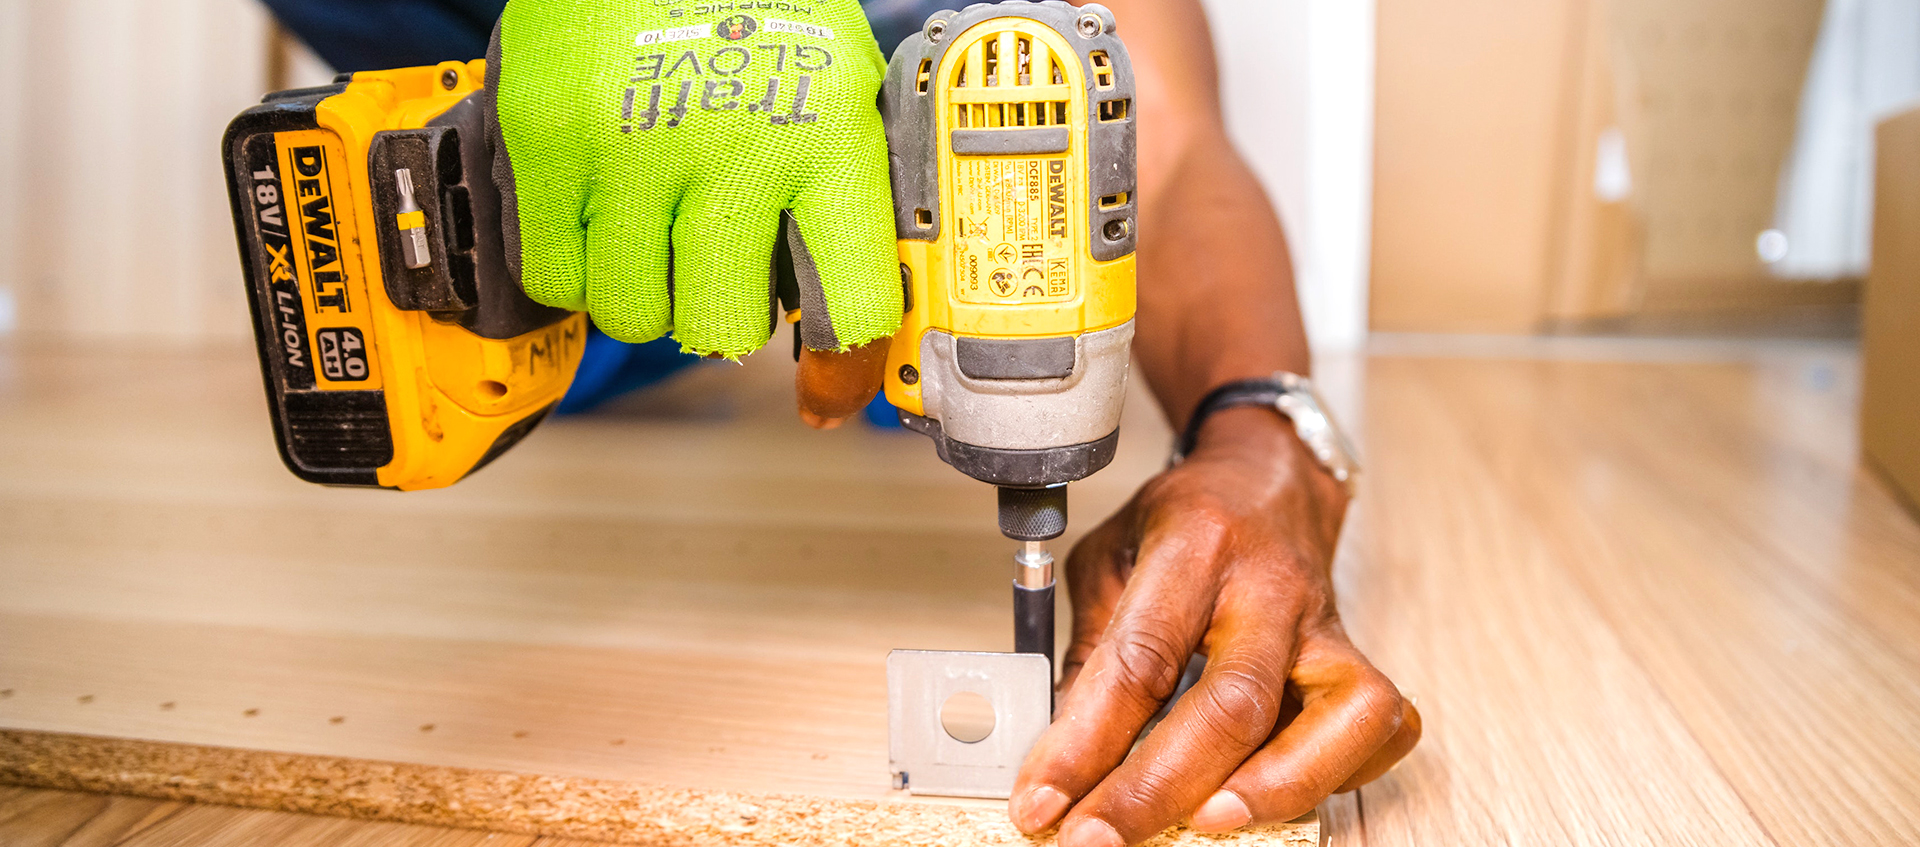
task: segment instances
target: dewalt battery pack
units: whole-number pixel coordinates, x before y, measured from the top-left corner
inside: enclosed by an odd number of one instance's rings
[[[448,486],[493,460],[531,431],[562,398],[580,361],[586,335],[585,315],[542,306],[528,299],[510,275],[504,255],[481,96],[483,61],[350,75],[330,86],[275,93],[233,120],[222,143],[236,230],[276,440],[285,465],[300,478],[316,483],[410,490]]]

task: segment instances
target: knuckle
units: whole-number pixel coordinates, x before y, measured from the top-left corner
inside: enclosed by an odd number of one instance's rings
[[[1239,510],[1232,504],[1210,492],[1202,492],[1189,495],[1186,499],[1185,507],[1198,521],[1223,527],[1236,517]]]
[[[1198,695],[1195,704],[1199,716],[1214,733],[1244,750],[1254,749],[1265,741],[1278,719],[1280,704],[1279,692],[1270,682],[1252,669],[1243,665],[1216,668],[1207,685],[1191,693]]]
[[[1397,687],[1382,673],[1376,669],[1369,667],[1362,671],[1354,686],[1349,707],[1357,731],[1387,739],[1398,729],[1403,713],[1403,698]]]
[[[1173,694],[1186,665],[1186,650],[1154,628],[1139,627],[1120,632],[1113,641],[1111,655],[1117,685],[1156,705]]]
[[[1291,770],[1269,769],[1254,780],[1254,784],[1245,790],[1237,789],[1254,808],[1261,810],[1257,817],[1272,820],[1287,820],[1304,813],[1325,798],[1327,792],[1316,789],[1301,772]]]
[[[1169,763],[1154,758],[1142,761],[1118,796],[1113,799],[1118,811],[1124,815],[1131,810],[1136,813],[1157,811],[1174,803],[1185,786],[1192,781],[1190,775],[1185,775]]]

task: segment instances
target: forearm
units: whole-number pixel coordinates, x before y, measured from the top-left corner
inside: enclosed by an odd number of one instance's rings
[[[1268,375],[1279,368],[1305,374],[1310,364],[1285,237],[1275,213],[1250,170],[1227,139],[1219,106],[1217,71],[1204,12],[1198,0],[1102,0],[1117,16],[1136,72],[1141,209],[1138,254],[1140,307],[1134,348],[1145,377],[1173,424],[1179,428],[1207,390],[1234,379]]]
[[[1176,170],[1157,195],[1144,194],[1139,251],[1139,310],[1135,350],[1145,377],[1175,428],[1182,426],[1202,397],[1213,388],[1236,379],[1270,376],[1276,369],[1308,374],[1310,356],[1293,286],[1293,276],[1285,238],[1277,218],[1250,171],[1220,133],[1213,138],[1201,138],[1181,153]]]

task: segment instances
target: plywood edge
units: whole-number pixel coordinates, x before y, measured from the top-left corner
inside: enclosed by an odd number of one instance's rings
[[[673,847],[715,845],[764,845],[786,847],[888,845],[1046,845],[1054,839],[1019,835],[999,808],[736,793],[619,782],[29,731],[0,730],[0,783],[266,809],[371,820]],[[1225,835],[1201,834],[1176,826],[1149,842],[1153,846],[1224,844],[1248,847],[1309,847],[1320,844],[1319,819],[1311,814],[1291,823]]]

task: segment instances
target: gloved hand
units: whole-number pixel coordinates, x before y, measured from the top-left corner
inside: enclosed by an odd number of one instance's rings
[[[495,181],[501,188],[508,260],[529,296],[542,303],[587,312],[607,334],[623,341],[642,342],[669,332],[690,352],[736,358],[766,344],[776,318],[771,269],[778,240],[791,255],[803,341],[810,350],[853,352],[839,368],[856,370],[868,397],[877,385],[886,339],[897,330],[902,313],[884,132],[875,101],[886,69],[857,0],[819,0],[764,10],[747,3],[662,3],[655,0],[511,0],[501,18],[489,52],[487,89],[494,98]]]

